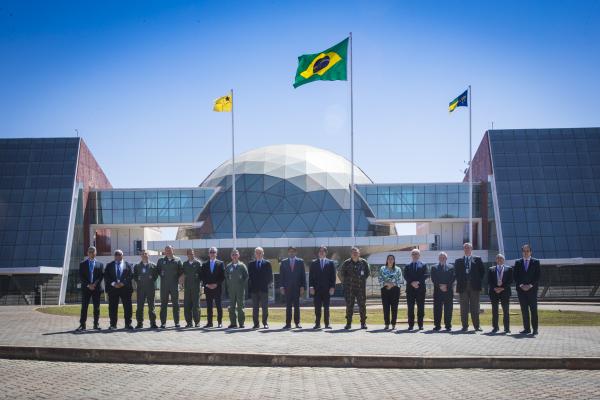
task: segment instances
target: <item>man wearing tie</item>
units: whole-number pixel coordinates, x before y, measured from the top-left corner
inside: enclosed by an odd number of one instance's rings
[[[452,324],[453,300],[453,286],[455,279],[454,265],[447,263],[447,253],[441,252],[438,257],[439,263],[431,268],[431,278],[434,288],[433,300],[434,316],[434,330],[437,331],[441,330],[442,311],[444,315],[444,323],[446,331],[450,331]]]
[[[88,258],[79,264],[79,275],[81,287],[82,301],[80,317],[80,324],[76,331],[84,331],[86,327],[88,308],[91,298],[93,306],[94,330],[100,330],[99,322],[100,308],[101,283],[103,276],[103,263],[96,261],[96,248],[91,245],[88,249]]]
[[[192,319],[195,327],[198,327],[200,320],[199,298],[200,296],[201,266],[201,262],[195,258],[195,254],[193,249],[188,249],[186,254],[188,258],[183,264],[184,282],[184,317],[186,321],[186,328],[192,328]]]
[[[330,297],[334,294],[336,279],[336,272],[334,262],[327,258],[327,247],[321,246],[318,252],[318,258],[312,261],[309,271],[309,293],[314,296],[315,322],[314,329],[320,329],[321,313],[321,308],[323,308],[325,329],[330,329]]]
[[[173,255],[173,246],[167,245],[164,251],[164,257],[160,258],[157,263],[157,267],[160,278],[160,295],[161,307],[160,311],[161,329],[166,328],[167,310],[170,296],[172,304],[172,310],[175,327],[179,329],[179,320],[180,316],[179,307],[179,279],[183,272],[183,265],[181,259]]]
[[[123,252],[117,249],[114,254],[114,260],[107,265],[104,276],[105,282],[105,287],[108,294],[109,304],[109,311],[110,325],[109,330],[114,330],[117,326],[119,300],[121,301],[124,311],[125,329],[133,329],[131,324],[132,320],[132,303],[131,299],[133,290],[132,285],[133,272],[131,264],[123,260]]]
[[[480,303],[480,294],[482,287],[482,282],[485,272],[485,268],[480,257],[472,255],[473,245],[467,242],[463,244],[464,256],[455,260],[455,271],[457,284],[456,289],[460,297],[460,307],[462,330],[464,332],[468,331],[469,322],[468,317],[470,312],[473,324],[476,331],[481,331],[479,319]]]
[[[412,261],[404,267],[404,275],[407,287],[406,288],[406,293],[408,312],[408,329],[413,330],[415,318],[414,310],[415,302],[417,306],[417,322],[419,331],[423,329],[426,290],[425,281],[428,276],[428,270],[426,265],[419,260],[420,256],[420,251],[417,249],[412,249],[411,254]]]
[[[273,280],[272,266],[269,261],[264,259],[264,251],[262,247],[255,248],[255,260],[251,261],[248,266],[249,279],[248,283],[250,295],[252,299],[253,309],[252,313],[253,321],[253,329],[259,329],[259,312],[262,308],[262,322],[264,329],[268,329],[268,314],[269,288]]]
[[[296,248],[291,245],[288,249],[288,257],[281,262],[280,269],[280,279],[281,283],[280,292],[285,298],[286,306],[286,323],[283,329],[291,329],[292,309],[293,307],[293,315],[296,328],[301,328],[300,321],[300,313],[299,298],[304,295],[306,284],[305,266],[303,260],[296,257]]]
[[[532,257],[532,250],[529,244],[522,245],[522,259],[515,261],[514,272],[514,278],[522,315],[524,330],[519,333],[524,334],[530,334],[533,328],[533,335],[538,335],[537,295],[541,269],[539,260]]]
[[[150,325],[152,329],[157,329],[155,307],[155,283],[158,278],[158,271],[156,265],[153,263],[149,262],[148,252],[145,250],[141,250],[141,262],[134,266],[133,280],[136,282],[137,289],[136,290],[137,303],[136,316],[137,322],[136,329],[139,329],[143,328],[144,313],[144,305],[146,301],[148,305],[148,313],[150,321]]]
[[[208,252],[209,254],[209,260],[203,263],[202,268],[201,277],[204,287],[204,292],[206,297],[207,311],[207,323],[203,328],[209,328],[213,327],[213,302],[217,310],[217,316],[218,328],[222,328],[222,323],[223,313],[221,300],[222,296],[222,284],[225,278],[223,261],[217,259],[217,253],[218,251],[216,247],[211,247]]]
[[[503,312],[503,321],[504,331],[506,334],[510,333],[510,325],[509,304],[511,293],[511,286],[513,282],[513,269],[505,264],[505,257],[501,254],[496,255],[496,265],[489,268],[488,275],[488,285],[489,295],[492,307],[492,324],[493,326],[492,333],[499,332],[499,302]]]
[[[360,257],[360,251],[358,247],[351,247],[351,258],[345,260],[339,270],[338,275],[344,287],[345,300],[346,304],[346,319],[347,323],[344,328],[347,330],[351,329],[355,300],[358,304],[361,325],[361,329],[367,329],[366,321],[367,317],[366,312],[366,281],[370,274],[370,267],[368,263],[365,259]]]

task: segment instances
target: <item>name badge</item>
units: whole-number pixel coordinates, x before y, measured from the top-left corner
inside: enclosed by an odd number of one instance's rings
[[[364,271],[362,269],[360,272],[361,277],[362,276],[364,275]]]

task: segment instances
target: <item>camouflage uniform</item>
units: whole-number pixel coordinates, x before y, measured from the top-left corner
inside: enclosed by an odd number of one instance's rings
[[[340,268],[338,275],[340,280],[343,284],[346,304],[346,315],[347,323],[351,325],[355,299],[358,304],[361,324],[366,324],[366,280],[370,274],[370,267],[366,260],[359,257],[356,263],[350,258],[345,261]]]

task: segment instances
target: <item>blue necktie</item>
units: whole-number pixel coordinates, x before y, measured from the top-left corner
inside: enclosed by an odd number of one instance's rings
[[[89,279],[90,283],[93,283],[93,274],[94,264],[95,264],[93,260],[90,260],[89,265]]]
[[[121,276],[121,264],[119,264],[121,263],[117,264],[117,279],[120,280]]]
[[[214,261],[211,261],[210,264],[210,268],[212,274],[214,271]]]
[[[257,263],[257,267],[259,271],[261,267],[261,262],[260,259]]]

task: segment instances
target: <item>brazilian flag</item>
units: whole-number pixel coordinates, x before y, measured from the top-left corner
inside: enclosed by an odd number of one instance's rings
[[[306,54],[298,57],[298,66],[294,84],[294,88],[318,80],[326,80],[330,81],[339,80],[347,80],[347,51],[349,38],[346,39],[332,47],[320,53],[314,54]]]
[[[458,107],[468,107],[468,90],[466,90],[466,91],[456,98],[449,103],[449,112],[455,111],[454,110]]]

